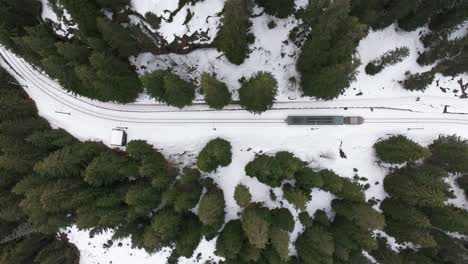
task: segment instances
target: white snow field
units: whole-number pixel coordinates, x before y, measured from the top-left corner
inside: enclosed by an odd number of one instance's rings
[[[233,149],[233,160],[231,164],[210,175],[223,190],[226,202],[226,219],[236,219],[240,210],[233,199],[234,187],[241,182],[250,188],[254,201],[263,202],[270,207],[279,207],[282,203],[297,216],[297,212],[282,198],[282,190],[274,189],[279,199],[274,203],[270,198],[269,187],[245,175],[244,167],[258,153],[272,153],[285,150],[308,162],[310,167],[331,169],[344,177],[352,177],[356,174],[367,179],[370,188],[366,192],[366,198],[384,199],[383,180],[389,169],[389,165],[377,163],[372,146],[379,139],[394,134],[403,134],[423,145],[428,145],[441,134],[456,134],[468,139],[468,104],[466,99],[460,99],[461,91],[458,80],[468,81],[467,74],[453,78],[437,75],[434,81],[425,92],[411,92],[403,89],[399,83],[407,71],[420,72],[427,70],[416,63],[417,53],[424,51],[418,35],[424,28],[409,32],[400,31],[393,25],[384,30],[372,32],[360,42],[356,55],[362,62],[356,80],[344,94],[334,101],[323,101],[302,97],[298,83],[300,78],[295,67],[300,49],[288,40],[289,31],[300,22],[293,18],[280,19],[265,14],[251,19],[255,43],[250,46],[251,56],[240,66],[231,64],[216,49],[199,49],[185,55],[170,54],[164,55],[141,54],[129,60],[139,68],[139,73],[169,68],[184,78],[197,80],[203,71],[213,72],[228,84],[236,100],[240,77],[249,77],[259,70],[271,72],[279,82],[279,93],[273,109],[260,115],[254,115],[243,110],[237,105],[230,105],[221,111],[213,111],[203,104],[202,96],[198,94],[196,104],[181,110],[158,102],[143,93],[136,103],[124,105],[99,102],[67,93],[55,82],[10,52],[0,47],[0,65],[8,70],[36,103],[40,115],[48,120],[52,126],[62,128],[81,140],[95,140],[110,145],[112,128],[124,128],[128,134],[128,140],[139,139],[147,140],[180,167],[193,164],[199,152],[210,139],[221,137],[231,142]],[[69,228],[69,238],[81,250],[81,264],[116,263],[163,264],[171,253],[167,250],[151,255],[139,250],[131,249],[129,239],[115,242],[109,249],[102,246],[112,237],[110,232],[90,238],[87,231]],[[205,32],[210,43],[216,35],[220,21],[219,13],[223,8],[224,0],[205,0],[193,5],[187,4],[174,16],[172,22],[163,20],[157,32],[170,43],[177,37]],[[332,115],[363,116],[367,122],[358,126],[287,126],[283,120],[289,115]],[[364,68],[367,63],[388,51],[401,46],[409,47],[410,55],[400,63],[387,68],[375,76],[365,75]],[[142,15],[152,12],[166,19],[178,8],[179,0],[131,0],[131,8]],[[307,211],[311,214],[322,208],[332,215],[330,204],[334,195],[314,188]],[[181,263],[202,263],[207,260],[219,260],[214,254],[215,240],[202,242],[192,258],[186,259]],[[449,180],[457,197],[448,202],[468,210],[463,191],[455,186],[452,176]],[[42,15],[60,24],[55,14],[47,6]],[[301,224],[297,221],[292,236],[293,242],[302,230]],[[453,38],[466,34],[468,23],[455,32]],[[308,0],[296,0],[296,8],[307,6]],[[194,13],[192,20],[184,26],[184,21],[188,12]],[[272,20],[278,25],[270,30],[267,25]],[[254,14],[260,14],[262,10],[255,7]],[[45,8],[48,1],[41,0]]]

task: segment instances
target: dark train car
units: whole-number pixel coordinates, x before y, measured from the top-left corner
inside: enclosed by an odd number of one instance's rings
[[[353,116],[348,117],[340,116],[288,116],[285,122],[289,125],[358,125],[362,124],[365,120],[361,117]]]

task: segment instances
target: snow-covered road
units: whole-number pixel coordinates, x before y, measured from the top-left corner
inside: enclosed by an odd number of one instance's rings
[[[53,111],[58,115],[67,115],[71,116],[74,111],[96,118],[119,122],[138,123],[283,123],[285,118],[289,115],[295,114],[312,115],[312,114],[347,115],[356,112],[374,122],[429,123],[457,123],[468,122],[468,118],[461,114],[451,115],[444,112],[468,113],[467,101],[456,98],[442,97],[405,97],[374,99],[353,99],[329,101],[284,101],[275,103],[273,109],[261,115],[254,115],[241,109],[239,105],[230,105],[221,111],[215,111],[209,108],[206,104],[200,103],[181,109],[170,107],[164,104],[152,104],[134,103],[125,105],[110,103],[104,103],[73,95],[63,90],[58,83],[52,80],[17,56],[7,50],[0,48],[0,56],[2,60],[1,64],[14,75],[20,83],[39,105],[45,98],[61,105]],[[413,119],[403,119],[409,117]]]

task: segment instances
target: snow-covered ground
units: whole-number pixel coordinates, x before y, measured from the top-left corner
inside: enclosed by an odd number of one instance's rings
[[[172,109],[162,105],[117,105],[100,103],[82,98],[76,98],[57,89],[58,84],[42,75],[12,54],[2,49],[0,53],[8,60],[9,66],[2,60],[1,65],[10,71],[35,101],[40,115],[48,119],[53,126],[63,128],[81,140],[99,140],[109,145],[112,127],[126,127],[129,139],[144,139],[153,144],[172,160],[181,166],[193,163],[199,151],[210,139],[221,137],[231,142],[233,147],[233,160],[230,165],[210,175],[223,190],[225,194],[227,219],[235,219],[240,209],[233,199],[234,187],[241,182],[251,189],[254,201],[264,202],[270,207],[277,207],[282,202],[294,212],[290,205],[282,199],[281,189],[274,189],[279,198],[276,202],[270,201],[269,188],[255,179],[246,176],[243,168],[258,153],[273,153],[284,150],[292,152],[298,157],[308,162],[310,167],[331,169],[344,177],[352,177],[356,174],[369,179],[362,184],[369,183],[370,187],[366,192],[366,198],[384,199],[386,195],[381,184],[389,169],[377,163],[372,146],[379,138],[398,133],[404,134],[423,145],[428,145],[440,134],[457,134],[467,138],[468,116],[461,114],[442,114],[445,105],[452,105],[456,112],[468,113],[468,106],[465,100],[443,97],[423,97],[418,100],[414,96],[390,99],[352,99],[327,102],[310,102],[280,103],[274,106],[280,109],[255,116],[242,110],[226,111],[208,111],[202,106],[194,106],[183,111]],[[164,263],[170,252],[163,252],[153,255],[129,248],[127,240],[116,242],[107,250],[102,247],[110,237],[111,233],[89,238],[87,232],[71,228],[69,236],[82,252],[81,264],[102,263]],[[281,121],[288,115],[356,115],[365,117],[368,122],[359,126],[292,127]],[[321,208],[331,213],[330,204],[333,196],[325,191],[312,190],[312,201],[306,206],[310,214]],[[215,240],[201,243],[199,250],[205,260],[212,256]],[[460,207],[468,208],[462,192],[456,189],[457,199],[450,201]],[[291,236],[294,240],[302,229],[299,222]],[[394,110],[377,108],[384,105],[399,108]],[[386,123],[385,118],[391,118],[400,123]],[[195,263],[196,255],[184,263]],[[305,109],[287,109],[300,107]],[[340,149],[346,156],[340,155]],[[414,110],[405,112],[406,108]]]
[[[122,105],[103,103],[66,94],[57,83],[40,74],[8,51],[0,49],[8,64],[0,59],[0,64],[12,73],[38,106],[39,114],[48,120],[52,126],[63,128],[81,140],[97,140],[109,145],[111,130],[116,127],[126,128],[129,140],[144,139],[160,149],[162,153],[181,166],[193,163],[199,151],[210,139],[221,137],[231,142],[233,147],[233,160],[230,165],[210,175],[225,192],[227,220],[237,218],[240,210],[233,198],[234,188],[240,182],[250,187],[254,201],[264,202],[270,207],[285,206],[293,210],[282,198],[281,189],[274,189],[279,198],[276,202],[270,200],[269,187],[246,175],[243,168],[258,153],[272,153],[285,150],[308,162],[310,167],[332,169],[342,176],[352,178],[355,174],[366,178],[370,187],[366,192],[366,198],[384,199],[383,180],[389,168],[377,162],[372,147],[375,141],[391,134],[403,134],[423,145],[428,145],[440,134],[456,134],[468,139],[468,101],[459,98],[461,91],[457,81],[461,78],[467,83],[468,74],[454,78],[438,76],[425,92],[412,92],[402,89],[398,81],[403,79],[406,71],[421,72],[429,69],[416,64],[417,53],[424,51],[418,36],[425,28],[409,32],[400,31],[393,25],[382,31],[371,32],[360,42],[356,55],[362,62],[357,79],[338,100],[327,102],[300,97],[299,78],[295,65],[300,50],[288,39],[289,31],[299,23],[295,18],[278,19],[264,14],[252,19],[251,31],[256,38],[249,58],[240,66],[232,65],[214,49],[198,49],[186,55],[169,54],[157,56],[145,53],[129,60],[139,67],[146,66],[147,70],[139,69],[140,74],[150,70],[170,68],[185,78],[197,79],[203,71],[213,72],[227,83],[236,98],[240,78],[250,76],[259,70],[272,72],[279,82],[279,94],[274,109],[259,116],[252,115],[235,105],[229,105],[225,111],[213,111],[199,103],[181,110],[156,103],[144,95],[134,104]],[[90,239],[87,232],[69,228],[69,238],[81,250],[81,264],[111,263],[116,264],[139,263],[164,263],[170,252],[165,251],[152,255],[129,248],[129,241],[114,242],[110,248],[102,248],[112,233],[103,234]],[[163,20],[157,32],[169,42],[180,36],[205,32],[211,41],[215,36],[220,19],[217,15],[222,9],[224,0],[206,0],[193,5],[187,4],[173,18],[172,22]],[[332,115],[363,116],[368,122],[359,126],[291,127],[282,122],[289,115]],[[388,51],[401,46],[409,47],[410,55],[401,63],[388,67],[375,76],[365,75],[364,68],[367,63]],[[166,19],[178,8],[179,0],[131,0],[131,8],[143,15],[150,11]],[[314,189],[307,210],[311,214],[319,208],[331,213],[330,202],[334,197],[329,193]],[[183,263],[195,263],[198,253],[202,253],[201,263],[214,255],[214,241],[204,241],[192,258]],[[454,178],[449,178],[457,197],[449,202],[468,210],[468,204],[461,190],[454,185]],[[42,0],[44,8],[43,17],[64,25],[47,5],[47,0]],[[466,34],[468,24],[464,24],[452,37]],[[294,240],[302,229],[299,222],[291,236]],[[189,11],[195,14],[188,24],[182,25]],[[297,7],[306,6],[308,0],[296,0]],[[270,30],[267,25],[272,20],[278,25]],[[254,13],[259,14],[262,10],[255,8]],[[443,114],[444,109],[449,112],[458,114]]]

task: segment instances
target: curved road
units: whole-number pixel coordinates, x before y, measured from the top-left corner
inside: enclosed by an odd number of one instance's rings
[[[276,102],[271,110],[261,115],[254,115],[245,111],[237,105],[229,105],[219,112],[209,108],[206,104],[200,103],[181,109],[168,106],[164,104],[153,104],[133,103],[124,105],[111,103],[104,103],[73,95],[63,90],[60,85],[9,51],[0,46],[0,63],[11,72],[30,95],[31,89],[38,89],[44,95],[75,111],[98,118],[120,122],[139,123],[261,123],[283,123],[289,113],[310,115],[315,113],[322,114],[326,110],[332,114],[339,112],[353,112],[347,110],[367,110],[365,114],[359,113],[365,118],[367,123],[390,123],[413,124],[418,123],[435,124],[439,123],[460,124],[468,124],[468,116],[461,114],[443,114],[444,107],[449,105],[468,113],[465,100],[445,97],[410,97],[375,99],[361,99],[326,101],[290,101]],[[36,96],[31,96],[36,102],[40,97]],[[55,111],[59,114],[68,114],[59,111]]]

